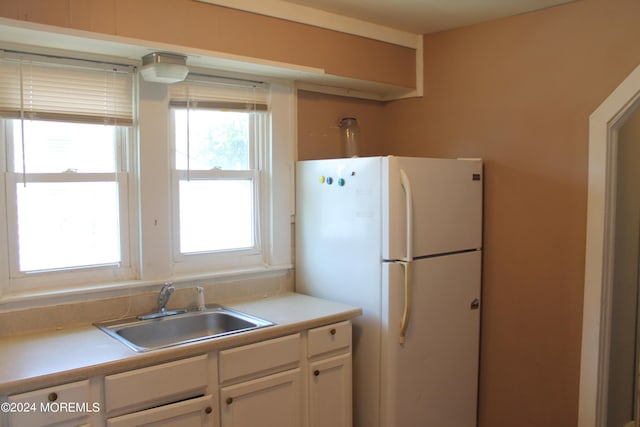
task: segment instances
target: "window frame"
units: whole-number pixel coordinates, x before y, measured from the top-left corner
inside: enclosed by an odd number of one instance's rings
[[[116,126],[115,138],[117,161],[117,171],[96,173],[32,173],[20,171],[13,163],[13,150],[12,126],[8,123],[10,119],[0,119],[0,129],[3,149],[2,154],[4,172],[2,185],[5,190],[5,209],[3,213],[7,226],[3,238],[7,242],[5,272],[6,283],[4,291],[15,294],[19,294],[50,289],[61,290],[80,286],[101,284],[134,279],[137,273],[136,263],[137,257],[134,248],[136,244],[135,221],[135,180],[131,179],[133,169],[132,142],[134,135],[132,127]],[[121,262],[34,271],[20,271],[19,263],[17,201],[17,186],[23,183],[26,178],[27,183],[52,182],[118,182],[118,196],[120,235],[119,234]]]
[[[172,242],[172,257],[175,273],[181,275],[208,271],[213,272],[263,265],[268,261],[264,251],[264,242],[268,239],[264,229],[271,223],[270,213],[266,206],[268,201],[263,193],[269,174],[268,163],[264,157],[271,144],[271,111],[249,111],[249,163],[250,170],[226,170],[222,169],[202,170],[197,169],[177,170],[176,165],[175,116],[172,110],[185,108],[169,106],[170,128],[170,149],[173,154],[171,172]],[[180,181],[185,179],[209,181],[231,179],[247,179],[252,181],[253,205],[253,247],[201,252],[185,253],[180,252],[180,214],[179,189]],[[221,108],[205,108],[202,110],[225,111]]]

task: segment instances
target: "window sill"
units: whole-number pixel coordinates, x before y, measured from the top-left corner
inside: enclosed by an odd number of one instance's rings
[[[290,263],[286,265],[263,266],[171,277],[160,280],[133,280],[87,287],[82,286],[64,289],[55,289],[4,295],[0,297],[0,313],[39,307],[57,306],[63,304],[76,304],[123,297],[130,298],[145,293],[156,292],[160,285],[166,282],[172,282],[177,289],[199,286],[214,286],[232,283],[235,290],[225,290],[224,298],[242,298],[246,296],[246,290],[242,283],[251,283],[265,279],[285,277],[293,267]]]

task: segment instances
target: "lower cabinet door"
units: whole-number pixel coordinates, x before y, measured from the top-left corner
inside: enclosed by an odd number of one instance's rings
[[[340,356],[324,359],[310,363],[309,396],[309,427],[352,427],[352,387],[351,352]]]
[[[125,415],[111,418],[107,420],[107,427],[127,427],[142,426],[165,427],[191,427],[214,426],[217,415],[213,409],[213,403],[211,395],[200,397],[187,400]]]
[[[221,427],[301,427],[302,423],[301,378],[300,368],[290,370],[222,388],[220,395]]]

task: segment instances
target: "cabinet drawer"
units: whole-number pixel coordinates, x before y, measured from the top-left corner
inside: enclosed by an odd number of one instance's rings
[[[135,410],[172,402],[203,394],[207,386],[208,380],[206,355],[191,358],[130,371],[105,377],[105,401],[107,413],[111,413],[122,409]]]
[[[300,335],[297,334],[258,343],[221,351],[219,356],[220,376],[220,381],[223,383],[242,378],[246,378],[257,374],[263,374],[275,372],[293,367],[299,365],[300,353]]]
[[[213,409],[212,396],[208,395],[199,398],[195,398],[134,413],[108,419],[107,422],[107,427],[135,427],[143,425],[166,425],[186,427],[195,426],[215,425],[212,420],[217,417]]]
[[[348,321],[321,327],[309,330],[308,335],[308,353],[309,357],[342,349],[348,349],[351,345],[351,323]]]
[[[93,412],[100,410],[99,402],[92,402],[89,380],[86,380],[10,396],[8,400],[10,405],[15,405],[16,412],[12,411],[10,415],[11,425],[17,426],[28,425],[43,425],[83,418]]]

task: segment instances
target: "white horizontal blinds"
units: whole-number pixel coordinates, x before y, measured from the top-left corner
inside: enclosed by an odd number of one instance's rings
[[[8,61],[0,59],[0,117],[7,118],[21,118],[20,112],[22,108],[20,63],[16,61]]]
[[[203,109],[213,109],[233,111],[268,111],[269,94],[268,85],[262,82],[196,75],[190,75],[185,82],[170,85],[170,106],[176,108]]]
[[[191,134],[190,117],[194,110],[218,110],[231,112],[263,113],[269,110],[269,85],[263,82],[234,78],[222,77],[190,73],[184,82],[169,85],[170,108],[186,110],[186,179],[191,181]],[[253,133],[251,138],[254,142],[257,136],[255,133],[258,127],[250,126]]]
[[[0,58],[0,117],[16,119],[58,121],[126,126],[133,126],[133,74],[130,67],[81,61],[65,60],[50,60],[29,55],[17,55]]]

